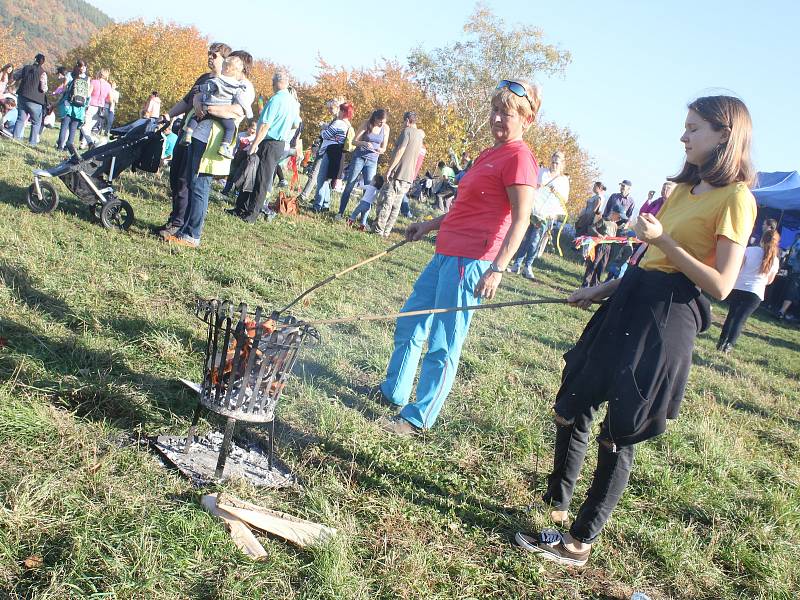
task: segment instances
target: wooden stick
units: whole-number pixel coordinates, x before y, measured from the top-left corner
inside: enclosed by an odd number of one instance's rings
[[[267,552],[256,538],[248,526],[242,519],[219,506],[217,502],[217,494],[202,495],[201,502],[202,507],[211,514],[220,518],[225,525],[234,543],[240,551],[249,556],[255,560],[264,560],[267,556]]]
[[[406,240],[402,240],[379,253],[328,277],[310,288],[307,289],[280,311],[281,314],[285,312],[309,294],[319,288],[352,271],[358,268],[376,260],[384,256],[409,242]]]
[[[218,500],[220,507],[253,527],[282,538],[302,548],[322,543],[336,535],[337,530],[324,525],[305,520],[288,514],[268,509],[225,494],[220,496]]]
[[[350,317],[334,319],[311,321],[305,323],[309,325],[325,325],[358,322],[363,321],[390,320],[403,317],[437,314],[475,310],[480,310],[495,309],[516,306],[543,304],[563,304],[567,303],[566,299],[556,298],[545,298],[547,299],[526,300],[458,307],[419,310],[381,315],[363,315],[355,317]]]

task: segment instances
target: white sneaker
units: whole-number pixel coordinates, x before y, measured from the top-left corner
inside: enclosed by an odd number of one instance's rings
[[[516,263],[513,263],[507,267],[506,271],[510,273],[519,273],[521,265],[520,265]]]
[[[340,221],[344,219],[344,216],[341,214],[337,213],[334,218],[335,221]]]
[[[523,274],[526,278],[533,280],[534,278],[534,274],[531,266],[527,266]]]

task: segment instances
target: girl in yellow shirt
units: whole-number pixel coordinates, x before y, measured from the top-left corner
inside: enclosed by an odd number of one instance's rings
[[[650,245],[644,259],[621,279],[576,291],[567,300],[573,305],[587,308],[594,302],[606,300],[587,325],[576,346],[565,354],[565,366],[554,408],[557,423],[553,465],[544,499],[552,508],[551,521],[566,523],[572,495],[588,446],[594,414],[603,402],[609,403],[598,438],[598,463],[589,491],[568,532],[517,533],[515,542],[523,548],[558,563],[579,566],[587,562],[591,548],[625,489],[632,468],[635,444],[659,435],[666,429],[666,421],[677,417],[690,369],[695,336],[710,326],[710,303],[701,291],[721,300],[727,296],[735,283],[756,217],[756,203],[749,189],[756,174],[750,160],[751,120],[746,106],[739,99],[728,96],[701,97],[690,104],[681,141],[686,153],[684,168],[671,180],[678,184],[657,215],[639,214],[633,225],[639,239]]]

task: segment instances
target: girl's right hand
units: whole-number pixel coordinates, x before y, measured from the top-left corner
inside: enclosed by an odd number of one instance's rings
[[[571,305],[586,309],[590,307],[593,302],[598,302],[606,298],[609,294],[604,289],[605,285],[600,285],[592,287],[581,288],[572,293],[567,299],[567,303]]]

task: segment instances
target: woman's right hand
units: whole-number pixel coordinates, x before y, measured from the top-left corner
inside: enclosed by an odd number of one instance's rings
[[[567,303],[572,306],[576,306],[581,308],[588,309],[594,302],[598,302],[608,297],[610,294],[605,288],[605,284],[601,284],[601,285],[579,289],[572,293],[567,299]]]

